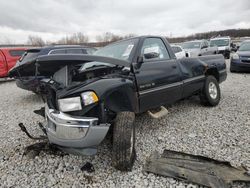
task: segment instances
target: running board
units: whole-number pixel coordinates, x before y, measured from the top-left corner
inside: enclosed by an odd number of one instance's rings
[[[158,119],[167,115],[168,114],[168,110],[163,106],[159,107],[161,108],[160,111],[159,111],[155,113],[150,112],[152,111],[148,111],[149,116],[150,116],[155,119]]]

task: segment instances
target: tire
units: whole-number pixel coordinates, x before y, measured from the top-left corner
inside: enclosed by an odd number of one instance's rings
[[[113,147],[112,156],[113,166],[117,169],[123,171],[131,171],[133,166],[136,155],[135,152],[135,128],[134,124],[135,114],[132,112],[121,112],[117,114],[114,124],[113,129]]]
[[[200,99],[202,104],[206,106],[215,106],[219,104],[221,95],[220,90],[220,88],[218,82],[214,76],[207,76],[206,78],[204,87],[200,95]]]

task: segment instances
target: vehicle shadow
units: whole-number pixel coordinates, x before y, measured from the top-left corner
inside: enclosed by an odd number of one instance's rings
[[[41,95],[36,94],[32,92],[27,92],[27,94],[23,95],[22,95],[17,99],[23,102],[24,103],[37,103],[42,104],[44,103]]]

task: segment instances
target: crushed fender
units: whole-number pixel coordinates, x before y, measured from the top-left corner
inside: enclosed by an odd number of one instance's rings
[[[233,182],[243,182],[250,183],[250,177],[247,173],[246,169],[242,167],[238,168],[233,167],[229,162],[220,161],[209,158],[202,156],[187,154],[182,152],[178,152],[169,150],[164,150],[163,154],[161,155],[157,153],[150,156],[147,160],[143,171],[154,173],[160,175],[174,178],[185,181],[191,182],[205,186],[216,188],[229,188]]]

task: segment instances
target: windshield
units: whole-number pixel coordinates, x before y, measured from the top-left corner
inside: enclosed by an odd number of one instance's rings
[[[95,52],[94,51],[94,55],[96,55],[108,57],[117,58],[123,60],[129,60],[132,51],[134,47],[138,41],[138,39],[132,39],[124,41],[123,41],[109,45],[100,49]]]
[[[246,43],[242,43],[238,51],[250,51],[250,42],[244,42]]]
[[[213,46],[218,46],[219,47],[224,46],[228,46],[229,44],[229,39],[219,39],[215,40],[211,40],[210,42],[210,46],[212,47]]]
[[[186,42],[182,44],[182,48],[185,49],[193,49],[200,48],[200,46],[201,42]]]

